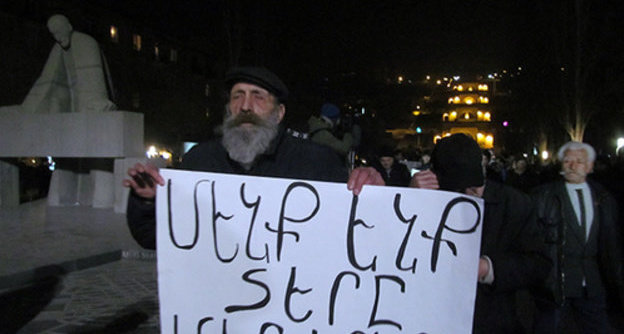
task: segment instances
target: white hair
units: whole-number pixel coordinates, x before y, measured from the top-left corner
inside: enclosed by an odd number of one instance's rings
[[[594,148],[589,144],[576,141],[571,141],[564,144],[558,151],[557,155],[560,161],[563,161],[566,151],[571,150],[584,150],[586,151],[589,162],[594,162],[596,155]]]

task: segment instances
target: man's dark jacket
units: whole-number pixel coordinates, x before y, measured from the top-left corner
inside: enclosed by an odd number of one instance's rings
[[[390,173],[387,172],[380,163],[375,164],[373,167],[379,172],[387,186],[393,186],[406,187],[409,185],[411,178],[410,172],[404,164],[395,161],[391,167]]]
[[[534,195],[539,222],[543,227],[550,256],[554,262],[554,266],[543,286],[536,291],[538,296],[561,305],[565,297],[581,297],[583,293],[581,282],[585,277],[586,283],[586,292],[590,297],[599,296],[615,297],[610,302],[621,303],[624,284],[622,269],[622,255],[620,239],[620,229],[617,225],[618,214],[617,205],[612,196],[599,184],[590,180],[586,180],[591,190],[594,215],[587,243],[584,243],[583,232],[579,225],[564,182],[560,180],[537,188]]]
[[[477,295],[475,308],[474,333],[502,333],[507,334],[522,333],[522,327],[516,315],[516,292],[521,289],[526,288],[539,284],[547,275],[552,265],[548,257],[538,227],[530,198],[526,195],[512,188],[487,179],[483,196],[484,202],[484,214],[481,245],[481,254],[489,257],[492,261],[494,272],[494,281],[492,285],[479,283],[477,289]]]
[[[267,152],[259,157],[250,170],[246,170],[236,162],[230,159],[219,138],[196,146],[187,153],[183,158],[181,169],[197,171],[270,177],[289,178],[319,181],[342,182],[347,180],[347,171],[336,154],[330,148],[316,144],[312,142],[292,137],[281,130]],[[131,195],[128,202],[127,215],[128,224],[131,232],[136,241],[144,248],[155,249],[155,209],[153,201],[146,201],[135,195]]]

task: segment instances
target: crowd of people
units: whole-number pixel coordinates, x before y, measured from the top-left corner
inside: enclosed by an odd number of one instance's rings
[[[590,145],[572,141],[562,146],[558,153],[559,165],[536,167],[520,156],[505,165],[489,151],[483,151],[469,135],[457,134],[439,140],[431,152],[422,152],[419,162],[410,161],[391,148],[384,148],[368,167],[348,168],[349,148],[358,134],[334,138],[331,129],[336,126],[339,109],[333,104],[324,105],[319,116],[310,120],[315,130],[306,138],[298,138],[287,132],[281,124],[286,112],[287,88],[275,74],[263,68],[245,67],[232,69],[226,76],[229,98],[220,138],[196,146],[183,157],[181,168],[189,170],[339,182],[346,182],[349,189],[357,196],[364,185],[387,185],[451,191],[483,198],[484,206],[481,246],[473,329],[473,333],[524,333],[517,311],[516,294],[521,290],[531,291],[536,307],[532,333],[563,333],[573,323],[581,333],[611,333],[615,325],[609,321],[609,311],[621,311],[624,291],[620,226],[617,201],[610,193],[618,179],[611,176]],[[124,185],[132,189],[127,211],[129,228],[136,240],[145,248],[155,248],[155,198],[157,185],[165,185],[157,168],[148,164],[136,164],[128,172]],[[595,179],[587,177],[595,169]]]

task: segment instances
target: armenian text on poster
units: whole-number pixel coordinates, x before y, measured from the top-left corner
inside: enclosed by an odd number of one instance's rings
[[[358,197],[348,190],[346,184],[196,172],[163,169],[161,173],[167,182],[157,192],[157,249],[161,328],[164,333],[471,333],[476,291],[483,204],[481,199],[451,192],[366,185]]]

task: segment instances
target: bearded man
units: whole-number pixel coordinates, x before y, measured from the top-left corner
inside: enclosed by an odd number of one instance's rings
[[[229,89],[229,100],[226,106],[226,113],[222,127],[222,137],[196,146],[183,157],[181,168],[188,170],[223,173],[336,182],[347,182],[348,189],[358,195],[364,184],[384,185],[383,180],[374,168],[355,168],[349,177],[347,171],[336,154],[332,152],[330,148],[288,135],[281,124],[286,111],[285,103],[288,96],[288,90],[285,85],[275,74],[264,68],[254,67],[240,67],[227,72],[225,81]],[[132,190],[127,209],[128,224],[133,236],[142,247],[155,249],[155,209],[154,200],[156,192],[156,185],[164,185],[164,180],[156,167],[149,165],[137,164],[128,170],[129,179],[124,180],[124,185]]]

